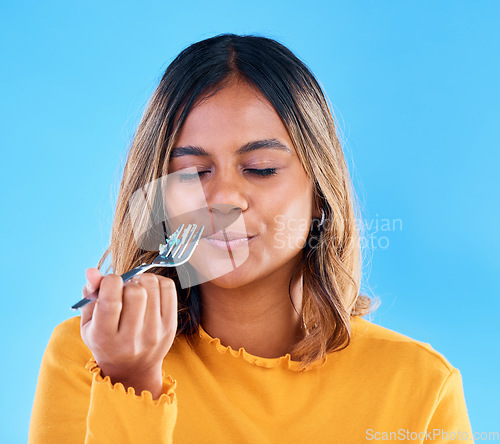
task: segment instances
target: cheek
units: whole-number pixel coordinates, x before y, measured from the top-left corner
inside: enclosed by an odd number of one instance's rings
[[[182,174],[196,174],[197,170],[195,166],[175,173],[171,173],[162,181],[161,188],[164,206],[169,216],[174,217],[178,215],[195,211],[207,207],[205,196],[201,183],[198,179],[186,182],[181,181]]]
[[[285,248],[300,249],[306,241],[310,230],[312,213],[313,199],[312,192],[307,183],[300,186],[288,187],[286,193],[276,193],[273,199],[272,205],[268,208],[273,217],[270,223],[270,231],[273,237],[274,244]]]

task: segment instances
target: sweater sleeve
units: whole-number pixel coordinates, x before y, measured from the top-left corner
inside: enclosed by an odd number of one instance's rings
[[[472,442],[472,433],[463,391],[462,379],[459,370],[454,368],[444,382],[437,397],[434,410],[427,427],[427,439],[423,442],[442,443],[460,442],[463,441]]]
[[[159,399],[153,400],[151,392],[144,390],[139,397],[131,386],[127,389],[119,382],[112,384],[109,376],[103,378],[97,365],[90,351],[83,342],[80,335],[79,316],[57,325],[50,339],[42,360],[34,401],[29,432],[29,444],[50,442],[65,443],[135,443],[140,442],[171,443],[177,415],[176,381],[163,373],[163,391]]]

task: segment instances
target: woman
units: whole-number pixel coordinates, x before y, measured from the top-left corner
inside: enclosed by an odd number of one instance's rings
[[[30,429],[30,442],[232,442],[273,443],[282,442],[353,443],[397,435],[418,442],[428,439],[447,441],[453,433],[470,431],[459,371],[429,346],[369,322],[360,317],[370,311],[371,300],[360,294],[360,242],[356,220],[356,207],[349,175],[329,108],[319,85],[305,65],[281,44],[267,38],[226,34],[201,41],[183,50],[167,69],[146,110],[130,150],[121,185],[109,249],[98,264],[98,269],[110,253],[113,273],[103,276],[97,268],[88,269],[84,296],[99,288],[99,299],[83,308],[81,316],[65,321],[54,330],[42,362]],[[187,288],[181,288],[178,270],[158,268],[124,283],[119,275],[155,257],[157,253],[141,249],[135,242],[129,202],[136,191],[164,176],[182,173],[194,168],[211,214],[219,205],[240,212],[246,231],[234,233],[229,246],[244,245],[244,258],[238,265]],[[215,240],[201,240],[206,270],[222,262]]]

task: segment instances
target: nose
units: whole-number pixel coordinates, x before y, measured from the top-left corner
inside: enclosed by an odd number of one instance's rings
[[[208,206],[212,211],[227,215],[237,212],[245,211],[248,207],[248,200],[244,184],[242,179],[238,177],[238,173],[231,174],[225,170],[215,174],[215,175],[206,186],[204,190]]]

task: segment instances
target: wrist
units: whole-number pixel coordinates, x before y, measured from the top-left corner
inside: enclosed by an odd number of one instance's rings
[[[143,390],[147,390],[151,393],[154,400],[159,398],[163,391],[163,385],[162,370],[161,365],[147,370],[125,371],[123,369],[116,371],[112,371],[112,369],[104,368],[101,367],[101,376],[104,377],[109,376],[113,384],[120,383],[124,385],[126,391],[129,387],[133,387],[136,395],[140,396]]]

